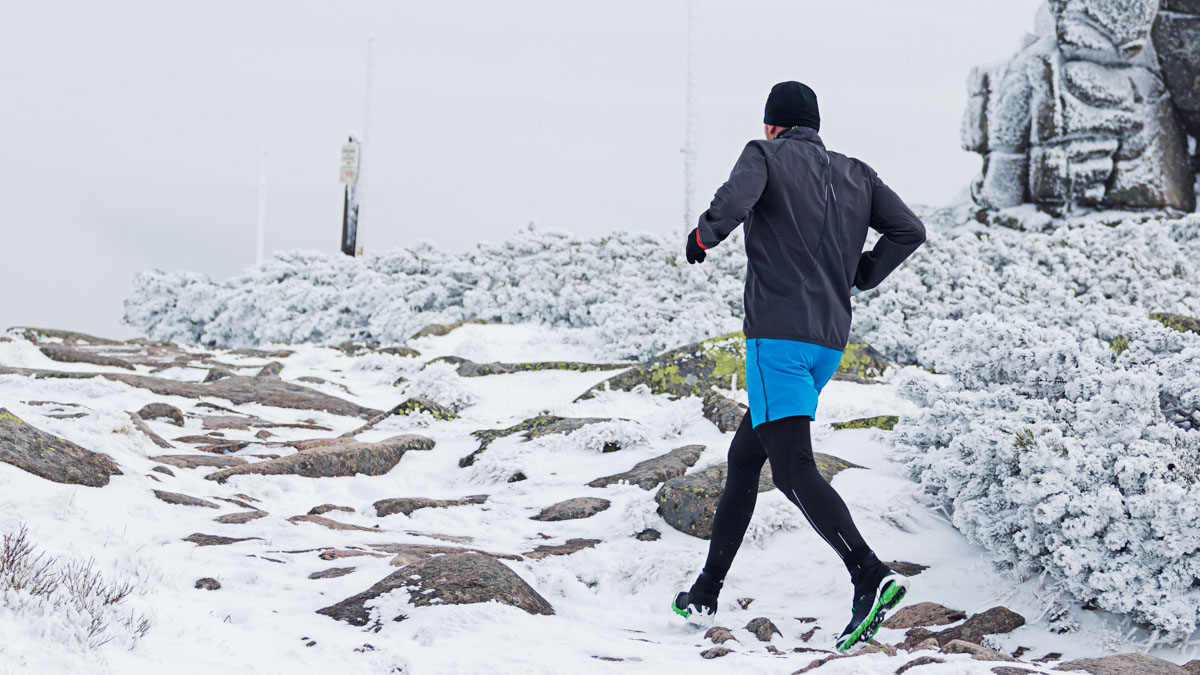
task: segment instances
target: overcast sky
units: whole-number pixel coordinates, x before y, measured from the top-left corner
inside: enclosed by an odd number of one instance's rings
[[[454,250],[509,237],[527,223],[589,235],[620,229],[682,233],[682,146],[684,138],[685,0],[484,0],[401,2],[208,0],[201,2],[110,0],[103,2],[41,0],[6,4],[0,28],[0,326],[43,325],[128,338],[134,332],[118,325],[134,273],[145,268],[191,270],[223,280],[254,262],[260,149],[268,148],[268,248],[337,250],[343,200],[337,177],[340,143],[362,126],[367,35],[376,37],[375,97],[361,242],[369,249],[401,247],[423,238]],[[1009,56],[1032,25],[1038,0],[737,0],[698,0],[698,136],[696,211],[702,210],[748,139],[760,135],[764,98],[774,82],[798,78],[819,94],[827,146],[865,160],[909,202],[946,204],[961,194],[980,162],[959,148],[958,135],[969,68]]]

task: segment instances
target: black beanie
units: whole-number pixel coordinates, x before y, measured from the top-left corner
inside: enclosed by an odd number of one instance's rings
[[[785,127],[804,126],[820,131],[820,118],[816,93],[805,84],[793,80],[776,84],[770,92],[765,107],[764,124]]]

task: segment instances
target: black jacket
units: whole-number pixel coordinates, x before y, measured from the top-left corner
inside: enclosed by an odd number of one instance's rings
[[[925,241],[925,229],[920,220],[869,166],[859,160],[826,150],[816,130],[798,126],[779,134],[775,140],[756,140],[748,143],[726,183],[718,190],[708,210],[701,215],[698,227],[700,244],[706,249],[717,245],[744,221],[748,268],[744,295],[745,309],[744,331],[747,338],[771,338],[801,340],[841,350],[847,344],[851,320],[850,287],[865,291],[875,287]],[[883,234],[871,251],[863,252],[868,227]]]

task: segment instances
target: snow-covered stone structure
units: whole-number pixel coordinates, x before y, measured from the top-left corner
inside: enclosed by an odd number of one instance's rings
[[[1195,188],[1187,136],[1176,112],[1177,104],[1192,134],[1200,117],[1200,81],[1185,82],[1198,66],[1195,58],[1200,30],[1200,0],[1166,0],[1160,15],[1159,0],[1049,0],[1038,13],[1035,34],[1025,36],[1022,49],[1008,62],[974,68],[969,78],[969,101],[962,132],[964,148],[984,155],[983,171],[972,186],[972,196],[979,205],[996,210],[1031,202],[1056,215],[1074,204],[1101,208],[1195,210]]]

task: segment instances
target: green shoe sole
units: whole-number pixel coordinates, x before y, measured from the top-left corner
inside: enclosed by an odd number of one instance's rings
[[[901,577],[891,576],[884,580],[884,587],[872,610],[855,631],[839,640],[836,646],[837,653],[845,653],[859,643],[869,642],[875,636],[886,617],[886,613],[897,606],[904,598],[907,592],[907,583]]]

